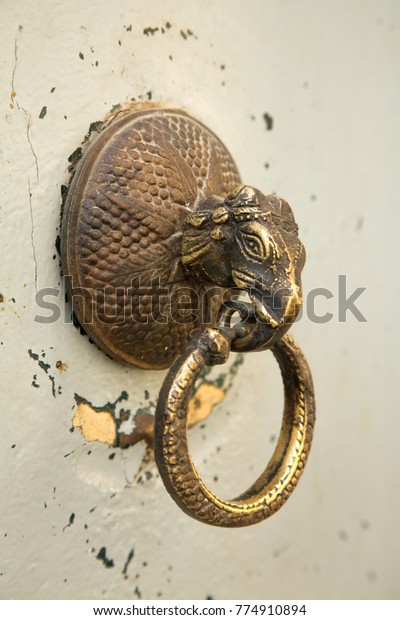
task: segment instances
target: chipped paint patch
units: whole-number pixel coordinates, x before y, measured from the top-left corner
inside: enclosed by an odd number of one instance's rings
[[[86,441],[99,441],[114,447],[118,445],[122,448],[126,448],[144,440],[151,447],[153,446],[154,426],[154,416],[150,407],[139,408],[133,419],[135,426],[130,433],[119,432],[119,427],[124,418],[124,410],[121,410],[119,418],[115,417],[115,406],[119,399],[113,404],[109,403],[102,408],[94,407],[87,401],[81,397],[74,395],[78,404],[72,419],[72,426],[80,429]],[[215,405],[221,402],[226,394],[225,390],[210,383],[203,382],[189,402],[188,411],[188,425],[191,427],[207,418],[211,413]]]
[[[39,354],[32,351],[30,348],[28,351],[30,358],[37,362],[38,365],[44,372],[48,377],[51,383],[52,394],[55,399],[58,393],[59,396],[62,392],[62,389],[60,385],[56,387],[55,379],[53,375],[49,372],[51,368],[50,364],[45,362],[41,359]],[[40,386],[37,383],[37,376],[35,374],[32,382],[32,386],[36,388]],[[46,354],[42,349],[41,357],[45,358]]]
[[[152,453],[154,438],[154,416],[155,404],[150,401],[148,405],[138,408],[133,416],[129,409],[120,408],[117,412],[117,404],[129,398],[127,392],[123,391],[114,402],[109,402],[100,407],[94,406],[91,402],[75,393],[75,400],[77,404],[72,421],[73,427],[80,428],[86,441],[98,441],[124,449],[144,440]],[[237,354],[227,371],[212,379],[210,375],[212,368],[205,368],[200,376],[200,384],[189,402],[188,409],[188,426],[191,427],[205,420],[212,412],[215,406],[221,402],[231,387],[235,376],[244,359],[243,354]],[[127,421],[134,426],[130,432],[124,432],[122,425]],[[149,393],[145,389],[145,400],[149,399]]]
[[[92,408],[88,403],[82,402],[75,410],[72,420],[72,426],[80,428],[83,436],[88,441],[99,441],[112,446],[116,445],[117,431],[117,426],[113,414],[109,411],[98,411]]]
[[[134,417],[135,426],[131,432],[127,434],[122,432],[119,435],[118,445],[123,449],[135,444],[143,440],[151,447],[153,447],[154,427],[154,415],[150,411],[150,407],[138,409]]]
[[[225,390],[210,383],[204,383],[200,385],[195,394],[191,399],[188,406],[188,425],[193,426],[207,418],[211,413],[214,407],[224,399],[225,395]]]
[[[190,399],[188,407],[188,426],[191,427],[206,419],[211,413],[214,407],[223,400],[226,392],[225,390],[210,383],[205,382],[200,385],[192,398]],[[126,448],[144,440],[152,449],[154,441],[154,414],[150,413],[151,407],[139,408],[134,417],[135,426],[131,432],[127,434],[123,432],[119,433],[117,444],[122,448]]]
[[[105,568],[110,568],[114,567],[114,563],[113,559],[108,558],[106,554],[107,553],[106,548],[107,547],[102,547],[98,553],[96,557],[98,559],[102,561]]]
[[[88,441],[98,441],[113,446],[118,445],[118,429],[120,424],[130,417],[130,411],[122,408],[116,413],[117,404],[128,399],[128,392],[122,391],[119,397],[113,402],[108,402],[104,405],[100,407],[94,406],[91,402],[75,393],[75,400],[77,404],[72,420],[73,427],[80,428],[84,438]]]

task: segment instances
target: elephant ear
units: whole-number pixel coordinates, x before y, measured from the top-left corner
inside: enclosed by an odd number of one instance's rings
[[[151,286],[153,282],[157,280],[163,286],[187,280],[187,275],[181,261],[180,250],[182,239],[182,233],[176,233],[168,238],[151,244],[146,248],[141,249],[140,252],[132,254],[126,258],[122,265],[118,265],[118,268],[113,276],[113,284],[119,286],[125,286],[129,287],[131,281],[139,278],[142,286]]]
[[[289,233],[297,233],[298,229],[291,207],[285,200],[274,195],[267,196],[266,195],[262,205],[269,211],[274,222],[279,228]]]
[[[114,205],[120,209],[122,213],[127,213],[131,222],[136,221],[138,226],[144,226],[150,232],[156,233],[159,237],[164,239],[173,235],[177,229],[176,221],[172,218],[170,212],[154,204],[150,204],[140,199],[129,196],[119,196],[111,192],[104,192],[104,196]]]
[[[295,225],[295,220],[293,212],[289,204],[285,201],[286,200],[280,199],[280,210],[282,217],[283,218],[291,222]]]

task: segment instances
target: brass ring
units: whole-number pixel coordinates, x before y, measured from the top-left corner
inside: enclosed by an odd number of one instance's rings
[[[187,408],[196,380],[204,366],[224,363],[229,356],[231,335],[229,330],[209,328],[193,338],[186,351],[177,360],[168,374],[161,389],[156,411],[155,430],[155,458],[163,481],[169,493],[182,510],[195,519],[211,525],[223,527],[239,527],[251,525],[263,520],[275,513],[286,501],[296,486],[305,465],[311,445],[315,416],[315,403],[312,379],[308,365],[300,349],[292,338],[286,334],[271,349],[280,366],[284,385],[285,401],[282,426],[276,449],[265,470],[249,489],[233,500],[221,500],[208,489],[197,473],[188,448],[187,425]]]

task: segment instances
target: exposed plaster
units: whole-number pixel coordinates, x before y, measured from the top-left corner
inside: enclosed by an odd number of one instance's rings
[[[112,410],[103,410],[94,407],[87,401],[81,399],[73,414],[72,423],[73,427],[81,429],[82,434],[86,441],[99,441],[112,446],[118,446],[125,448],[144,440],[149,446],[153,446],[154,420],[154,415],[149,412],[150,407],[138,409],[133,419],[135,423],[134,429],[128,434],[119,431],[120,421]],[[222,401],[225,395],[225,390],[208,383],[202,383],[188,404],[188,423],[189,427],[193,426],[208,417],[216,404]]]
[[[121,409],[117,412],[116,405],[123,400],[127,400],[128,396],[126,392],[122,392],[114,403],[109,403],[98,408],[81,396],[75,394],[76,406],[72,419],[72,426],[80,429],[86,441],[99,441],[115,447],[126,448],[144,440],[151,452],[153,446],[154,424],[154,411],[155,407],[153,403],[137,409],[135,414],[131,417],[131,412],[127,409]],[[211,413],[216,405],[222,401],[232,384],[232,380],[243,360],[243,355],[237,355],[235,360],[227,372],[219,375],[213,382],[207,378],[211,369],[206,370],[201,378],[201,382],[188,404],[188,426],[191,427],[206,419]],[[120,426],[131,418],[134,427],[131,432],[125,433]]]
[[[201,384],[189,403],[188,410],[188,423],[189,427],[193,426],[207,418],[211,413],[214,407],[224,399],[226,392],[225,390],[210,383]]]
[[[81,403],[75,410],[72,420],[72,426],[80,428],[83,436],[88,441],[100,441],[111,446],[116,445],[117,429],[115,420],[111,412],[107,411],[95,411],[88,403]]]
[[[132,417],[130,409],[119,408],[117,412],[117,404],[128,399],[128,393],[123,391],[115,401],[98,407],[78,394],[75,394],[76,407],[72,418],[72,427],[81,429],[82,434],[86,441],[97,441],[122,448],[126,448],[144,440],[152,452],[154,431],[154,413],[155,405],[151,401],[148,405],[138,408]],[[200,384],[189,402],[188,409],[188,427],[193,426],[206,419],[211,413],[216,405],[221,402],[232,385],[233,379],[243,361],[243,354],[237,354],[228,370],[214,379],[210,379],[211,368],[205,368],[200,377]],[[122,430],[122,424],[130,419],[134,425],[133,429],[127,433]],[[148,394],[146,389],[144,398],[148,399]],[[56,368],[60,367],[61,362],[57,362]]]

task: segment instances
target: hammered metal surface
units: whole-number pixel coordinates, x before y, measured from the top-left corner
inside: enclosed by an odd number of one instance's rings
[[[74,312],[87,333],[106,353],[119,360],[145,368],[166,368],[186,346],[194,328],[202,326],[204,316],[208,320],[213,312],[212,292],[205,292],[204,286],[190,278],[181,263],[182,221],[199,203],[212,194],[224,196],[240,183],[240,177],[230,154],[218,138],[203,125],[180,110],[153,108],[129,111],[113,121],[104,129],[84,154],[75,172],[64,208],[62,227],[62,258],[64,271],[74,300]]]

